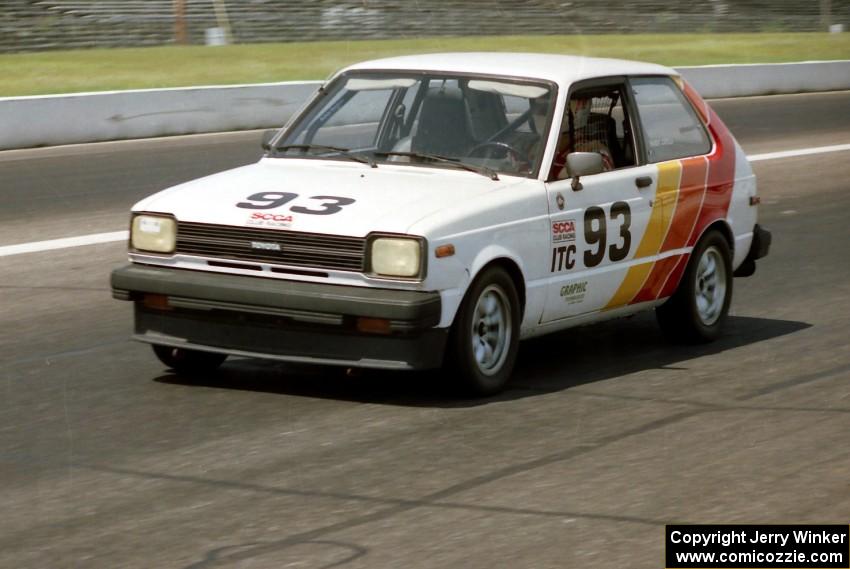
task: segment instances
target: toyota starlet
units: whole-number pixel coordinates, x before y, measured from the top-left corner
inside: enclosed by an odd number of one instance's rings
[[[648,63],[543,54],[457,53],[401,57],[355,64],[333,75],[283,128],[264,137],[265,154],[259,162],[170,188],[142,200],[132,208],[129,264],[112,273],[113,297],[134,302],[135,339],[151,344],[160,361],[180,373],[196,373],[214,369],[230,355],[365,368],[418,369],[446,366],[460,384],[478,395],[500,391],[512,373],[521,339],[654,308],[663,331],[678,340],[706,342],[719,336],[732,298],[733,276],[753,275],[756,260],[767,254],[771,235],[757,224],[758,195],[755,178],[744,153],[712,108],[672,69]]]

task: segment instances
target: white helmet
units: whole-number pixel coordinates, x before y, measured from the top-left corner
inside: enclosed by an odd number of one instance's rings
[[[591,99],[587,98],[579,98],[570,100],[570,111],[573,117],[573,127],[576,129],[584,128],[587,124],[591,109]]]

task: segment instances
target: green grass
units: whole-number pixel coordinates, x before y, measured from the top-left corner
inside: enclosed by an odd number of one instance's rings
[[[224,47],[178,46],[126,49],[99,49],[0,55],[0,96],[13,96],[139,88],[150,88],[323,79],[330,73],[348,64],[365,59],[405,54],[447,51],[524,51],[578,54],[649,61],[672,66],[726,63],[756,63],[844,59],[850,58],[850,34],[794,33],[758,33],[754,34],[717,34],[475,37],[237,45]]]

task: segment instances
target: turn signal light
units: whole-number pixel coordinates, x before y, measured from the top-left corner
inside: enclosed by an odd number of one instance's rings
[[[159,310],[171,310],[168,299],[167,295],[155,294],[145,294],[142,300],[144,307]]]
[[[391,332],[390,320],[377,318],[359,317],[356,321],[356,327],[358,331],[367,333],[384,334],[390,334]]]
[[[452,256],[455,254],[455,246],[451,244],[447,244],[436,247],[435,252],[435,256],[438,258],[442,258]]]

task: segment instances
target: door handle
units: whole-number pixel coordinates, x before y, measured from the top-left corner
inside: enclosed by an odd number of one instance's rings
[[[654,182],[650,176],[642,176],[635,179],[635,183],[638,188],[644,188],[649,186]]]

